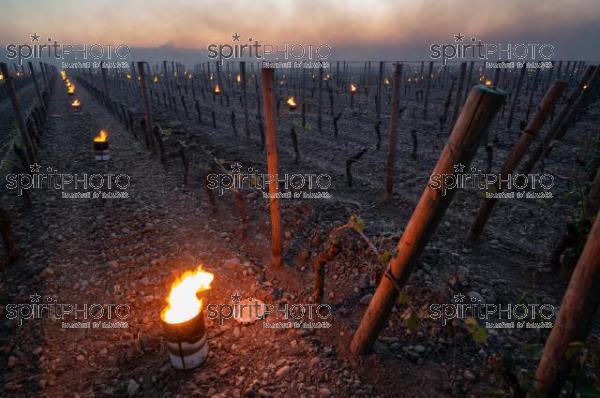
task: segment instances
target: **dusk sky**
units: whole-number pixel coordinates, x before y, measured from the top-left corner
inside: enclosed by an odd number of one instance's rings
[[[96,43],[107,44],[124,43],[131,47],[161,49],[152,53],[178,58],[191,49],[204,51],[209,43],[231,43],[231,35],[237,31],[245,41],[249,37],[274,45],[285,43],[328,44],[334,49],[334,59],[424,59],[428,57],[430,43],[450,43],[456,33],[495,43],[518,43],[527,42],[550,43],[555,46],[556,59],[600,60],[600,0],[495,1],[431,0],[396,1],[392,0],[348,0],[344,1],[316,0],[293,1],[287,0],[270,1],[132,0],[125,1],[101,0],[90,2],[65,0],[41,1],[3,0],[0,18],[0,40],[3,50],[7,43],[28,43],[30,34],[37,33],[44,38],[51,37],[62,43]],[[135,55],[142,56],[147,52],[141,51]]]

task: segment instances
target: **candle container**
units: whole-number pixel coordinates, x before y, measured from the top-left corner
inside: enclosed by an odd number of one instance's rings
[[[187,370],[195,368],[202,364],[207,359],[209,348],[207,342],[207,337],[205,323],[201,310],[195,317],[184,322],[173,324],[168,323],[161,319],[166,337],[166,341],[167,351],[172,365],[175,369],[182,370]]]
[[[93,143],[93,147],[95,155],[95,159],[101,161],[105,161],[110,159],[109,146],[109,142],[107,141],[94,141]]]

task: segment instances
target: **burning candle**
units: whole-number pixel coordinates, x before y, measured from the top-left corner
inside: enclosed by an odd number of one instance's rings
[[[131,77],[133,77],[129,74],[126,75],[127,80],[131,80]]]
[[[208,348],[206,330],[202,310],[205,306],[204,298],[199,298],[198,294],[210,289],[215,274],[205,271],[201,264],[193,271],[187,271],[172,284],[170,292],[166,300],[168,304],[161,312],[160,316],[166,335],[167,349],[172,366],[177,369],[192,369],[203,363],[208,355]]]
[[[93,147],[95,154],[95,159],[101,161],[110,160],[108,137],[108,133],[102,128],[99,133],[93,140]]]
[[[154,84],[158,83],[158,76],[156,75],[154,75],[153,79],[153,83],[156,83]]]
[[[388,77],[384,78],[384,85],[386,85],[386,86],[390,84],[390,82],[388,78],[386,78]]]
[[[65,81],[67,77],[66,76],[66,71],[62,70],[60,72],[61,78],[64,82]]]
[[[297,102],[296,104],[295,100],[293,96],[291,96],[287,99],[286,103],[288,104],[289,110],[293,112],[297,107]]]
[[[214,94],[219,95],[221,93],[221,89],[219,84],[217,83],[214,87],[214,91],[213,89]]]
[[[349,90],[351,95],[355,94],[357,90],[357,86],[355,84],[351,83],[349,87]]]
[[[485,85],[488,86],[492,86],[492,81],[489,79],[488,78],[485,82]]]
[[[242,75],[238,74],[236,76],[236,81],[238,84],[241,83],[241,76]]]
[[[75,86],[73,84],[69,84],[67,87],[67,94],[69,95],[73,95],[75,92]]]
[[[79,110],[81,106],[81,103],[79,99],[74,99],[71,103],[71,107],[75,110]]]
[[[0,81],[4,80],[4,78],[3,74],[0,74]]]

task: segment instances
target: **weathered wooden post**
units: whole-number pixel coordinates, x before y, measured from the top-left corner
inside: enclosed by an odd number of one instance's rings
[[[567,351],[573,342],[582,342],[587,336],[598,306],[600,296],[598,292],[600,288],[600,216],[596,215],[595,221],[589,234],[586,243],[580,256],[562,301],[553,327],[544,347],[543,353],[535,375],[535,388],[541,395],[553,397],[558,396],[570,362],[566,357]]]
[[[7,259],[9,263],[19,257],[19,253],[12,232],[12,221],[10,215],[5,210],[0,207],[0,237],[1,237],[7,252]]]
[[[401,287],[408,279],[412,269],[443,216],[453,197],[454,191],[450,189],[444,196],[439,190],[428,184],[421,197],[397,246],[396,253],[390,262],[386,271],[352,340],[351,349],[354,354],[364,354],[370,350],[378,335],[385,325],[392,309],[397,300]],[[432,173],[441,176],[456,173],[455,166],[459,164],[469,166],[479,144],[485,136],[487,129],[505,98],[505,93],[494,88],[480,85],[472,89],[445,147]]]
[[[546,150],[551,144],[564,122],[574,110],[577,100],[582,94],[592,75],[596,70],[597,66],[590,65],[586,69],[579,83],[570,93],[558,116],[554,120],[552,124],[539,144],[535,148],[523,166],[521,172],[523,174],[527,174],[530,172]]]
[[[107,78],[107,72],[105,67],[104,66],[104,61],[101,61],[100,66],[103,83],[103,89],[104,101],[106,106],[109,106],[110,102],[109,89]]]
[[[432,77],[433,67],[433,61],[430,61],[429,66],[427,78],[427,83],[424,96],[423,115],[423,119],[426,120],[427,116],[427,112],[429,97],[429,92],[431,88]]]
[[[525,119],[526,120],[528,120],[536,91],[537,91],[539,75],[540,73],[540,68],[537,68],[536,71],[530,92],[529,98],[526,110]]]
[[[152,111],[150,103],[150,100],[148,96],[147,85],[145,74],[144,62],[139,60],[138,65],[138,74],[140,78],[140,85],[142,97],[142,102],[144,111],[145,123],[145,129],[144,134],[146,146],[149,150],[151,147],[151,137],[153,130]],[[165,68],[166,66],[166,60],[165,62]]]
[[[471,61],[469,66],[469,70],[465,84],[464,97],[463,102],[466,101],[467,97],[471,87],[472,75],[474,67],[474,61]]]
[[[392,199],[395,166],[395,162],[397,142],[397,129],[399,113],[399,105],[400,97],[399,93],[402,74],[402,64],[397,63],[395,66],[393,82],[392,110],[389,131],[389,143],[386,173],[386,185],[385,200],[388,201]]]
[[[281,268],[282,254],[280,212],[278,196],[278,159],[276,129],[275,118],[275,108],[273,87],[274,73],[274,68],[263,68],[261,72],[263,85],[262,89],[263,93],[264,105],[265,132],[267,152],[267,160],[269,179],[269,198],[271,213],[272,235],[272,260],[275,268]]]
[[[45,69],[45,64],[40,61],[39,63],[41,72],[47,92],[49,93],[50,91],[50,84]]]
[[[381,118],[381,98],[382,92],[381,94],[383,76],[384,70],[384,64],[385,64],[382,60],[379,65],[379,70],[377,87],[376,100],[376,118],[378,122]]]
[[[511,128],[513,116],[515,111],[522,84],[526,71],[526,66],[525,62],[522,68],[518,79],[516,88],[511,95],[512,96],[511,101],[511,105],[508,117],[507,127]]]
[[[46,106],[41,93],[41,90],[38,83],[35,72],[32,62],[28,62],[28,65],[34,85],[40,105],[45,111],[46,107]]]
[[[460,69],[459,78],[457,92],[456,94],[454,107],[453,114],[451,122],[451,126],[453,126],[458,116],[460,108],[461,101],[463,90],[463,86],[465,78],[466,72],[466,63],[464,62],[460,64]]]
[[[566,86],[566,82],[562,81],[555,81],[546,93],[538,110],[531,119],[508,155],[501,168],[499,174],[501,179],[504,179],[514,171],[531,143],[540,130],[555,104],[562,94]],[[492,198],[486,198],[479,209],[478,213],[469,233],[469,238],[473,240],[477,239],[481,233],[498,199]],[[498,183],[493,186],[499,187]]]
[[[246,72],[246,64],[243,60],[240,63],[240,76],[242,92],[242,96],[244,116],[246,136],[248,138],[250,138],[249,111],[248,108],[247,94],[246,87],[247,89]]]
[[[319,135],[322,131],[322,108],[323,110],[322,101],[322,95],[323,73],[323,69],[321,66],[319,69],[318,80],[319,78],[318,87],[318,118],[317,122],[318,128]]]
[[[12,75],[10,74],[6,63],[0,61],[0,72],[4,77],[6,89],[11,102],[21,137],[26,149],[29,162],[35,162],[35,156],[33,143],[26,127],[24,116],[17,96]]]

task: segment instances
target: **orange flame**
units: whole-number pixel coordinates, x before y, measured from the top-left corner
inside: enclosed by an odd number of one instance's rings
[[[211,289],[210,285],[214,278],[214,274],[203,270],[202,263],[193,271],[187,271],[173,283],[167,301],[168,305],[161,311],[161,319],[167,323],[172,324],[176,324],[181,323],[193,318],[200,313],[203,307],[203,301],[196,296],[198,292]]]
[[[132,78],[130,74],[127,74],[126,76],[127,80],[131,80],[131,78]]]
[[[388,78],[385,78],[384,81],[384,85],[386,85],[386,86],[390,84],[390,82]]]
[[[108,141],[108,133],[103,129],[101,129],[98,135],[99,136],[94,137],[93,142],[104,142]]]
[[[67,86],[67,92],[70,96],[71,95],[75,93],[75,86],[71,84]]]
[[[4,80],[4,78],[3,74],[0,74],[0,81]]]
[[[214,90],[213,90],[215,94],[219,94],[221,93],[221,89],[219,84],[217,83],[214,88]]]
[[[350,93],[355,93],[357,90],[357,86],[355,84],[351,83],[350,86],[349,91],[350,89]]]
[[[158,77],[156,74],[153,78],[153,83],[158,83]]]
[[[62,70],[60,72],[61,77],[63,81],[66,80],[66,71]]]
[[[297,104],[294,97],[292,96],[291,96],[287,99],[286,103],[287,103],[290,110],[292,111],[296,109],[297,105]]]
[[[492,81],[488,79],[485,81],[485,85],[488,86],[492,86]]]
[[[71,106],[74,108],[78,108],[82,105],[81,104],[80,100],[76,99],[75,100],[71,102]]]
[[[236,76],[236,82],[239,84],[241,81],[241,76],[242,75],[238,74]]]

